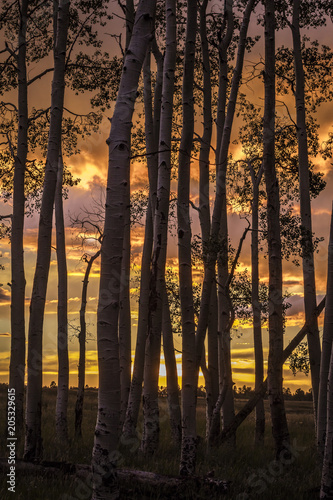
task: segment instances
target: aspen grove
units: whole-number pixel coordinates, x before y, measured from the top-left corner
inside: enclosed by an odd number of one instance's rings
[[[74,487],[82,482],[90,499],[145,498],[260,498],[255,481],[248,481],[240,494],[224,472],[203,474],[204,463],[218,464],[218,457],[229,457],[230,467],[244,444],[240,426],[250,425],[251,450],[255,457],[265,456],[284,472],[298,455],[286,389],[288,362],[293,372],[309,373],[311,405],[307,407],[313,464],[321,472],[308,497],[297,490],[291,498],[333,499],[333,358],[332,341],[333,262],[332,163],[333,49],[330,45],[333,16],[332,2],[324,0],[227,0],[215,3],[208,0],[3,0],[0,7],[0,240],[4,263],[0,300],[8,304],[10,333],[0,334],[3,347],[8,335],[8,388],[16,397],[6,403],[8,419],[15,408],[16,468],[23,474],[75,478]],[[45,441],[46,396],[45,379],[55,369],[54,453],[50,461]],[[178,468],[175,474],[155,474],[154,462],[163,461],[166,441]],[[243,374],[250,393],[243,402],[234,384]],[[90,402],[90,373],[96,373],[96,401]],[[76,455],[89,433],[89,453],[81,460]],[[83,498],[62,490],[59,498]],[[245,464],[242,473],[246,478],[250,471]],[[0,333],[6,320],[0,315]],[[56,303],[52,322],[49,312]],[[283,498],[273,491],[271,498]]]

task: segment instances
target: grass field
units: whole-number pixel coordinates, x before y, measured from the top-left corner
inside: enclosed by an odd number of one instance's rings
[[[238,430],[236,450],[225,446],[206,455],[204,440],[199,443],[197,470],[199,476],[214,470],[215,477],[230,481],[230,490],[228,494],[215,496],[196,488],[188,494],[188,499],[221,498],[239,500],[253,499],[300,500],[315,499],[319,497],[320,469],[315,447],[313,415],[311,402],[286,401],[286,406],[292,446],[290,458],[282,463],[275,463],[268,406],[266,406],[267,422],[265,448],[257,450],[253,447],[254,415],[250,416]],[[79,443],[74,441],[74,413],[75,391],[70,392],[69,412],[70,432],[70,444],[56,443],[54,423],[56,389],[44,389],[43,398],[43,431],[44,459],[48,461],[64,461],[83,464],[90,462],[97,407],[97,391],[86,390],[83,429],[83,438]],[[90,499],[90,488],[85,484],[66,477],[52,479],[41,476],[26,476],[16,471],[16,492],[12,493],[7,491],[6,478],[2,477],[0,485],[0,500],[16,499],[29,500],[86,500]],[[160,402],[162,424],[161,429],[160,449],[156,457],[150,460],[145,459],[124,446],[120,447],[120,467],[178,475],[179,452],[172,446],[167,415],[166,399],[162,398]],[[6,441],[6,424],[5,420],[6,392],[2,389],[0,395],[1,429],[0,439],[1,447],[1,456],[5,457]],[[123,493],[122,499],[151,499],[156,500],[169,498],[155,489],[153,492]],[[198,399],[198,435],[205,436],[205,403],[203,399]],[[17,443],[18,457],[22,456],[23,443]],[[236,401],[236,410],[244,404],[244,401]]]

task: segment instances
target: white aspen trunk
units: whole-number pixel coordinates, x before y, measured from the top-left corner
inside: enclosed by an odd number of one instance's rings
[[[206,435],[207,441],[210,430],[213,413],[219,394],[219,383],[218,336],[218,302],[216,285],[213,283],[208,326],[208,378],[209,382],[208,387],[206,385]],[[216,438],[220,431],[220,418],[216,427]]]
[[[258,391],[262,384],[264,379],[264,366],[262,341],[261,320],[261,308],[259,298],[259,255],[258,232],[259,227],[258,218],[258,210],[259,188],[263,171],[263,165],[260,169],[256,177],[253,168],[250,164],[249,166],[251,175],[253,189],[252,208],[252,221],[251,244],[251,282],[252,288],[251,293],[251,297],[253,316],[253,332],[254,344],[255,366],[255,391]],[[255,408],[255,446],[263,445],[264,441],[265,427],[265,417],[264,402],[261,398]]]
[[[313,251],[311,211],[309,169],[307,137],[305,97],[305,86],[301,47],[300,27],[299,23],[300,11],[300,0],[293,0],[293,7],[292,31],[293,43],[293,51],[296,83],[295,92],[298,150],[299,185],[300,203],[300,209],[302,232],[301,242],[302,248],[303,279],[304,283],[304,304],[306,321],[313,316],[313,312],[316,307],[316,293],[314,259]],[[317,319],[315,317],[311,330],[307,336],[310,364],[310,368],[315,419],[315,426],[317,417],[319,385],[321,349]]]
[[[327,411],[325,421],[321,411],[318,416],[322,417],[318,421],[318,448],[321,453],[323,448],[322,440],[324,440],[323,461],[320,496],[320,499],[332,499],[333,495],[333,394],[333,365],[332,336],[333,314],[332,315],[333,293],[333,209],[332,211],[329,246],[328,251],[328,262],[327,289],[325,313],[323,338],[322,361],[321,370],[320,393],[326,389]],[[319,401],[322,406],[324,399],[322,396]],[[326,429],[322,429],[326,420]],[[319,410],[323,409],[319,406]]]
[[[219,166],[220,153],[222,142],[227,103],[228,83],[228,49],[231,42],[234,29],[233,0],[226,0],[224,8],[224,18],[221,30],[222,37],[219,46],[219,76],[218,97],[216,121],[216,151],[215,155],[216,159],[216,170],[218,170]]]
[[[129,46],[132,34],[133,27],[135,18],[135,13],[134,4],[133,0],[126,0],[125,10],[126,20],[126,43],[125,50],[127,50]]]
[[[228,277],[228,232],[227,209],[226,185],[222,186],[222,205],[220,227],[219,242],[221,246],[218,257],[218,330],[219,334],[218,339],[219,373],[219,393],[221,394],[226,380],[232,379],[231,373],[225,373],[229,366],[224,366],[224,361],[230,357],[230,333],[228,330],[229,318],[230,314],[227,293],[225,287]],[[227,162],[221,163],[221,146],[223,131],[225,123],[228,83],[228,48],[231,42],[234,26],[234,21],[232,8],[233,4],[232,0],[228,0],[225,4],[225,14],[224,25],[225,33],[219,45],[219,56],[220,64],[218,106],[216,124],[217,139],[216,152],[216,172],[218,177],[220,169],[224,170],[223,174],[220,178],[225,185],[226,181]],[[228,426],[234,417],[234,407],[232,386],[228,384],[222,407],[222,419],[223,427]],[[218,427],[214,424],[213,429],[217,432]],[[214,437],[210,435],[210,441]],[[230,445],[236,445],[233,441]]]
[[[123,427],[123,433],[126,438],[136,437],[136,428],[138,419],[142,390],[142,386],[144,371],[146,338],[148,327],[149,291],[151,254],[153,246],[153,228],[151,202],[149,198],[146,217],[144,243],[141,261],[139,310],[138,315],[138,325],[136,346],[132,378],[125,420]]]
[[[267,391],[267,376],[263,383],[255,394],[244,406],[241,410],[237,413],[233,422],[228,429],[223,430],[222,435],[221,433],[220,443],[222,443],[232,435],[252,411],[253,411],[260,399],[264,397]],[[306,335],[309,327],[309,323],[305,323],[301,329],[286,347],[283,351],[282,362],[284,363],[290,356],[295,349],[304,338]],[[318,305],[314,314],[318,317],[324,308],[326,298],[323,298],[321,302]]]
[[[78,380],[78,389],[75,407],[75,437],[82,437],[83,406],[84,402],[85,376],[86,356],[86,322],[85,317],[87,301],[87,292],[90,272],[94,261],[100,256],[100,249],[87,261],[87,267],[86,269],[82,287],[80,314],[79,350]]]
[[[143,452],[149,456],[157,450],[159,441],[158,381],[159,375],[162,319],[162,295],[165,273],[168,222],[170,187],[171,155],[171,141],[173,106],[174,76],[176,57],[176,0],[166,0],[166,49],[164,58],[161,114],[159,144],[157,192],[154,220],[154,242],[150,284],[148,332],[146,344],[146,363],[144,371],[144,398],[143,402],[144,414],[144,430],[141,447]]]
[[[15,427],[17,436],[21,436],[23,432],[24,379],[25,375],[25,283],[23,239],[25,204],[24,184],[26,163],[28,148],[28,107],[27,84],[26,55],[26,38],[27,22],[28,0],[21,0],[20,5],[20,23],[18,35],[18,56],[17,61],[18,83],[18,126],[17,149],[14,165],[13,198],[13,204],[11,240],[11,347],[9,377],[9,388],[15,389],[15,404],[16,408],[15,419]]]
[[[163,296],[162,330],[163,340],[163,349],[165,362],[167,383],[167,395],[170,419],[172,437],[175,445],[179,447],[181,443],[182,434],[181,413],[179,397],[179,390],[177,368],[175,354],[171,318],[167,293],[164,287]]]
[[[218,442],[217,438],[219,434],[221,410],[225,401],[228,391],[232,381],[229,376],[231,372],[231,364],[230,351],[226,348],[222,350],[222,354],[224,358],[222,363],[224,368],[224,378],[215,406],[214,406],[208,434],[207,445],[208,451],[211,446],[216,446]],[[231,436],[231,443],[234,442],[235,432]],[[229,427],[231,424],[229,422]],[[224,425],[224,429],[226,428]]]
[[[191,237],[191,229],[189,209],[190,189],[190,177],[191,155],[193,143],[194,123],[194,100],[193,93],[195,54],[195,47],[197,27],[197,0],[187,0],[187,12],[185,49],[182,96],[183,115],[181,141],[180,145],[178,171],[178,201],[177,205],[178,233],[179,287],[181,309],[182,335],[182,389],[181,393],[182,409],[182,440],[180,466],[180,475],[188,476],[195,473],[197,440],[196,425],[196,399],[197,385],[196,376],[195,327],[192,282]]]
[[[51,252],[52,220],[57,178],[58,161],[61,138],[61,131],[65,84],[65,61],[70,2],[66,0],[60,0],[56,17],[57,21],[57,28],[54,52],[54,73],[52,87],[50,126],[43,192],[40,214],[38,238],[37,259],[30,306],[30,315],[28,341],[28,378],[26,408],[26,432],[24,456],[26,460],[40,460],[42,453],[41,418],[42,378],[42,345],[44,312]]]
[[[218,163],[220,167],[216,182],[216,194],[212,216],[211,233],[211,240],[213,243],[207,258],[207,263],[204,274],[204,278],[201,297],[201,304],[196,336],[197,375],[198,377],[198,368],[200,364],[205,337],[209,316],[211,292],[213,282],[215,282],[215,265],[217,256],[215,247],[218,239],[223,202],[223,187],[225,184],[223,178],[226,168],[223,166],[227,164],[231,132],[242,71],[246,44],[247,32],[252,11],[254,7],[254,0],[249,0],[246,6],[240,31],[240,36],[236,63],[232,81],[225,123],[223,129],[223,134]]]
[[[57,346],[58,352],[58,379],[56,409],[56,430],[58,441],[68,441],[67,411],[68,403],[69,379],[68,335],[68,322],[67,311],[68,289],[66,253],[65,230],[63,208],[62,186],[63,182],[63,161],[61,152],[60,151],[58,164],[57,181],[55,197],[55,214],[56,236],[56,248],[58,272],[58,306],[57,310],[58,330]]]
[[[99,368],[98,412],[95,433],[92,461],[94,487],[92,500],[105,500],[119,497],[117,484],[115,480],[115,468],[118,456],[117,450],[119,433],[120,403],[120,376],[118,330],[119,306],[121,287],[121,266],[125,225],[128,171],[130,167],[130,149],[132,121],[139,79],[147,49],[153,33],[156,4],[156,0],[141,0],[137,10],[130,44],[125,56],[121,80],[112,120],[110,135],[108,140],[109,150],[109,158],[104,235],[101,248],[101,270],[97,325],[98,362]]]
[[[201,138],[199,162],[199,217],[201,230],[202,246],[203,253],[207,252],[210,230],[210,211],[209,188],[209,163],[211,146],[212,130],[212,103],[211,74],[209,49],[207,37],[206,14],[208,0],[204,0],[200,7],[200,31],[202,58],[203,80],[203,134]],[[210,307],[210,312],[208,324],[208,367],[206,387],[206,435],[210,427],[210,422],[214,406],[218,397],[219,390],[218,379],[218,356],[217,323],[217,301],[216,288],[212,287],[212,295]],[[206,260],[204,255],[204,266]]]
[[[120,366],[121,396],[121,406],[120,425],[123,425],[125,419],[131,382],[131,318],[130,295],[130,270],[131,248],[130,211],[130,179],[128,175],[127,184],[126,207],[123,251],[121,273],[121,286],[120,299],[119,322],[119,344]]]
[[[157,60],[157,72],[154,99],[154,111],[153,113],[151,84],[150,61],[151,55],[148,50],[143,68],[144,80],[145,131],[149,182],[149,195],[148,206],[146,216],[144,242],[141,263],[140,292],[139,302],[138,323],[136,347],[131,385],[125,421],[123,427],[123,434],[125,438],[129,438],[136,437],[136,428],[138,419],[141,397],[144,372],[146,339],[148,330],[149,298],[150,268],[153,245],[153,220],[154,206],[156,198],[157,174],[157,155],[152,153],[156,153],[158,142],[158,130],[159,124],[161,92],[163,75],[163,61],[161,56]]]
[[[127,195],[123,250],[121,274],[121,282],[122,284],[120,298],[119,323],[119,344],[120,366],[121,400],[121,404],[120,425],[123,425],[126,415],[129,394],[131,381],[131,317],[130,294],[130,270],[131,248],[130,208],[131,201],[130,198],[130,176],[128,170],[127,187]],[[135,16],[133,0],[126,0],[125,10],[126,16],[126,40],[125,53],[130,43]]]
[[[268,252],[269,266],[269,346],[268,369],[268,390],[271,412],[273,436],[275,441],[276,455],[278,459],[284,448],[284,443],[289,441],[289,435],[282,392],[283,374],[283,336],[282,285],[282,262],[279,215],[280,210],[279,193],[279,187],[275,169],[275,21],[274,0],[266,0],[265,9],[265,103],[264,111],[263,149],[263,158],[267,197]]]
[[[333,209],[332,211],[329,245],[328,248],[328,264],[327,277],[326,300],[322,346],[320,373],[320,381],[318,405],[317,443],[319,453],[323,458],[324,452],[326,433],[328,411],[327,397],[329,393],[327,384],[328,384],[333,336]],[[330,414],[331,419],[332,414]]]
[[[327,383],[327,423],[325,440],[324,457],[322,471],[320,495],[320,499],[333,499],[333,462],[332,458],[333,454],[333,353],[331,349],[331,355],[329,371],[329,375]]]
[[[222,429],[228,427],[233,420],[235,415],[234,408],[232,381],[231,363],[224,363],[231,357],[230,348],[231,341],[230,334],[230,310],[227,283],[229,275],[228,268],[228,236],[227,211],[226,186],[223,187],[223,203],[220,227],[220,241],[221,249],[218,256],[218,328],[219,335],[218,340],[219,366],[219,392],[223,392],[223,386],[227,383],[227,387],[226,392],[222,406]],[[236,434],[231,439],[229,445],[235,446]],[[222,181],[226,183],[226,171]]]

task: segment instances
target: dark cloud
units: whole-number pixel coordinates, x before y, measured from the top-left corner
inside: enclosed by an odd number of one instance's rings
[[[8,302],[10,299],[10,292],[1,287],[0,288],[0,303]]]

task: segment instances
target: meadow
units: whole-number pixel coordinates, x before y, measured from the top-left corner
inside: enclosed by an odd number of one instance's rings
[[[208,492],[198,486],[188,490],[184,498],[192,499],[217,498],[237,500],[257,499],[292,500],[311,500],[319,497],[320,469],[318,458],[316,454],[312,403],[307,401],[286,401],[286,405],[291,441],[291,455],[280,463],[274,462],[274,449],[267,401],[265,401],[267,421],[264,447],[260,449],[253,447],[254,427],[254,415],[250,416],[238,430],[236,448],[225,445],[206,454],[204,438],[199,440],[197,475],[201,477],[214,472],[214,477],[230,482],[228,492],[224,494]],[[83,426],[83,437],[78,441],[74,439],[74,408],[76,391],[71,389],[69,405],[70,440],[68,444],[55,442],[55,411],[56,389],[43,388],[43,414],[42,429],[45,461],[56,462],[63,461],[71,463],[86,464],[90,463],[97,408],[97,391],[92,389],[86,390]],[[29,500],[89,500],[91,491],[88,481],[76,480],[71,476],[45,477],[42,473],[35,476],[17,471],[16,486],[16,493],[7,492],[6,475],[2,474],[0,486],[0,500],[16,499]],[[166,475],[178,475],[179,453],[172,444],[167,414],[167,398],[160,398],[161,428],[159,453],[152,459],[147,460],[138,453],[135,446],[119,445],[120,468],[150,471]],[[138,491],[129,483],[121,493],[122,499],[147,499],[158,500],[173,498],[155,488],[151,492],[148,488]],[[6,407],[6,386],[2,386],[0,394],[1,433],[0,432],[1,458],[5,457],[6,439],[5,411]],[[205,402],[203,398],[198,399],[198,435],[203,438],[205,434]],[[23,443],[18,443],[17,449],[18,457],[22,457]],[[236,400],[236,411],[244,404],[244,400]]]

